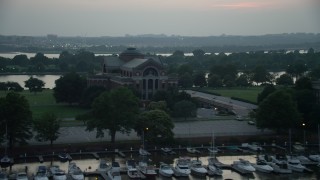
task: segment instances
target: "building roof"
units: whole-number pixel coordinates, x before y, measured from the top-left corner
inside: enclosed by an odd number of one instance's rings
[[[107,56],[104,58],[104,62],[107,66],[112,67],[119,67],[124,64],[124,62],[120,60],[119,59],[117,56]]]
[[[147,59],[143,59],[137,58],[135,59],[134,59],[124,64],[122,67],[127,68],[134,68],[142,64],[147,61],[149,60]]]

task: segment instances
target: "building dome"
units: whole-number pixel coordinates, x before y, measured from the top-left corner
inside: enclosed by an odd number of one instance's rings
[[[139,51],[135,49],[137,48],[127,48],[127,50],[126,50],[121,53],[120,53],[119,57],[120,59],[125,61],[129,61],[136,58],[144,58],[144,54],[143,54]]]

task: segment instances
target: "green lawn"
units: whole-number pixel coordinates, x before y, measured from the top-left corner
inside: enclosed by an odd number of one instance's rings
[[[210,88],[208,88],[202,89],[209,92],[219,93],[223,96],[230,97],[237,97],[243,99],[248,100],[252,102],[257,102],[257,97],[259,93],[263,90],[263,87],[250,87],[244,88],[246,87],[240,88],[241,87],[237,87],[233,88],[214,88],[216,89]]]
[[[44,113],[46,112],[50,112],[55,114],[60,118],[73,118],[78,115],[84,113],[88,111],[87,109],[84,109],[77,106],[71,106],[67,104],[61,103],[56,103],[54,98],[53,95],[53,90],[45,90],[41,92],[35,94],[25,90],[25,91],[19,93],[24,96],[25,96],[28,101],[30,105],[30,108],[33,113],[33,117],[36,118],[40,116]],[[0,91],[0,97],[4,97],[9,92],[5,91]]]

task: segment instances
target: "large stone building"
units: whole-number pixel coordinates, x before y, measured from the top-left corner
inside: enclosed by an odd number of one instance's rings
[[[88,86],[95,86],[93,85],[103,86],[109,89],[115,88],[120,86],[124,86],[129,87],[135,89],[139,93],[140,99],[144,100],[148,100],[152,98],[153,94],[159,90],[166,90],[170,87],[176,87],[178,83],[178,79],[173,77],[168,76],[164,68],[164,66],[159,57],[155,56],[147,56],[143,54],[134,48],[129,48],[117,56],[108,56],[104,57],[104,62],[102,68],[102,72],[88,78]]]

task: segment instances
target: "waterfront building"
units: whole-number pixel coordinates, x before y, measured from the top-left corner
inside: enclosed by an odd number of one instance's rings
[[[168,75],[161,60],[158,56],[146,55],[134,48],[129,48],[118,55],[109,56],[105,56],[102,67],[101,73],[88,77],[87,80],[88,86],[103,86],[108,89],[112,89],[120,86],[124,86],[134,90],[138,93],[141,100],[150,100],[155,93],[160,90],[166,90],[171,87],[177,87],[178,83],[178,78],[174,77]]]

